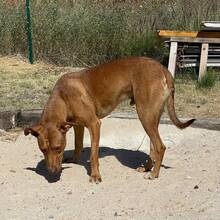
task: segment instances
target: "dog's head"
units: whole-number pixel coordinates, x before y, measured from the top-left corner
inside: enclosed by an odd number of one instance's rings
[[[26,127],[24,130],[24,134],[26,135],[31,134],[37,138],[39,147],[42,152],[44,155],[45,160],[48,171],[53,174],[57,174],[61,172],[62,168],[62,161],[63,157],[64,149],[66,145],[66,133],[73,125],[74,124],[68,122],[64,122],[62,123],[55,124],[51,123],[43,124],[38,124],[30,127]]]

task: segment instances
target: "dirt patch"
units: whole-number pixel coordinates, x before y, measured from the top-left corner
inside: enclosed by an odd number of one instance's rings
[[[145,174],[136,172],[136,168],[140,166],[147,160],[149,152],[149,140],[137,119],[118,119],[108,118],[103,120],[100,145],[100,169],[103,181],[100,185],[89,184],[89,169],[90,139],[87,131],[85,135],[84,150],[79,164],[63,164],[64,169],[59,179],[51,179],[45,171],[43,157],[38,148],[36,139],[31,136],[26,137],[20,132],[11,133],[0,131],[0,144],[1,148],[0,161],[0,219],[117,219],[213,219],[220,220],[220,166],[218,162],[220,153],[220,131],[212,131],[204,129],[190,128],[179,130],[171,125],[160,125],[161,136],[167,148],[159,179],[152,181],[145,179]],[[0,71],[0,110],[26,109],[41,108],[45,103],[56,80],[65,72],[72,70],[41,63],[30,65],[25,60],[14,58],[0,58],[0,65],[3,66]],[[176,80],[176,105],[177,113],[184,117],[219,117],[220,89],[220,81],[212,90],[196,90],[193,81]],[[68,134],[68,138],[65,156],[69,158],[73,153],[73,146],[74,140],[72,130]],[[116,111],[135,111],[126,102],[118,107]]]
[[[90,140],[87,130],[85,134],[84,150],[79,164],[63,164],[64,169],[59,179],[50,179],[46,174],[42,155],[38,148],[36,139],[31,136],[24,137],[21,133],[15,141],[0,141],[1,150],[0,161],[0,215],[1,219],[99,219],[192,219],[209,219],[216,220],[220,219],[220,166],[218,162],[220,153],[220,131],[211,131],[203,129],[188,128],[184,130],[180,130],[170,125],[160,125],[161,137],[167,148],[159,179],[152,181],[145,179],[145,174],[135,171],[148,158],[149,150],[149,141],[141,125],[138,120],[104,119],[102,124],[100,156],[100,169],[103,182],[97,185],[89,183],[89,168]],[[73,153],[73,146],[74,140],[72,130],[68,134],[67,146],[65,156],[69,158]]]

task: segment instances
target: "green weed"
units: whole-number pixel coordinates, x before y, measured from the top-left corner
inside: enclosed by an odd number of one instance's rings
[[[217,80],[216,72],[212,70],[209,70],[202,79],[197,82],[196,87],[198,89],[209,89],[213,88]]]

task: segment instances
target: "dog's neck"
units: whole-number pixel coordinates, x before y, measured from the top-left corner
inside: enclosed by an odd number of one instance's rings
[[[58,93],[54,92],[49,98],[44,108],[41,118],[41,123],[56,123],[63,122],[67,121],[67,107],[64,101],[60,96]]]

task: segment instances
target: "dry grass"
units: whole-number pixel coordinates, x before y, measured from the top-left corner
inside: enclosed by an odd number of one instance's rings
[[[72,68],[63,68],[48,64],[42,63],[37,63],[33,65],[22,59],[17,57],[0,57],[0,67],[1,65],[0,74],[0,80],[1,84],[0,89],[0,111],[10,110],[27,109],[37,109],[42,108],[48,97],[57,79],[63,74],[68,71],[75,70]]]
[[[48,64],[42,63],[38,63],[31,65],[23,59],[16,57],[0,57],[0,80],[1,84],[0,89],[0,111],[8,110],[27,109],[41,109],[45,103],[57,79],[65,72],[75,70],[69,67],[63,68]],[[212,89],[196,89],[195,81],[190,79],[176,78],[176,88],[175,103],[177,114],[182,117],[193,117],[200,118],[204,117],[209,118],[215,117],[215,118],[220,116],[220,81],[217,81],[215,85]],[[134,111],[136,107],[131,107],[128,101],[120,105],[115,111]]]
[[[209,118],[219,118],[220,114],[220,81],[217,81],[215,86],[213,88],[209,89],[197,89],[196,86],[196,82],[191,80],[178,80],[177,78],[176,83],[176,89],[175,102],[176,110],[179,116],[186,117],[193,117],[200,118],[204,117]]]

